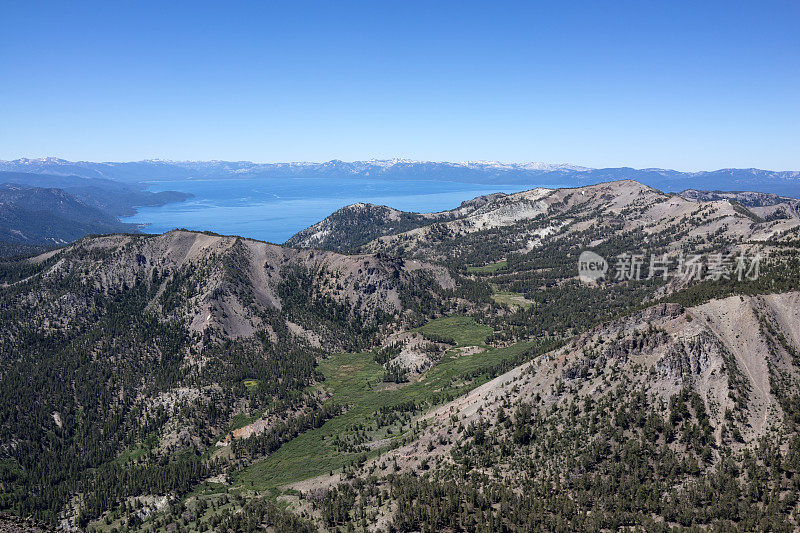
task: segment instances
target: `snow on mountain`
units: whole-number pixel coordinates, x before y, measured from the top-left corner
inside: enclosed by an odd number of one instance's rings
[[[569,164],[556,164],[540,162],[510,163],[495,161],[474,161],[452,162],[420,161],[400,158],[353,161],[332,160],[325,162],[254,163],[247,161],[172,161],[157,159],[134,162],[74,162],[52,157],[35,159],[24,158],[12,161],[0,161],[0,171],[63,175],[111,179],[131,183],[152,180],[217,179],[250,177],[255,178],[318,177],[378,177],[387,179],[444,180],[483,184],[500,183],[525,187],[537,186],[574,187],[603,182],[631,179],[665,191],[678,192],[685,189],[720,190],[748,190],[800,197],[800,171],[775,171],[756,169],[723,169],[710,171],[688,172],[656,168],[638,169],[626,167],[614,168],[592,168]]]

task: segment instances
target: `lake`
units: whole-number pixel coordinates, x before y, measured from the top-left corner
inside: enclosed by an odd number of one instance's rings
[[[449,209],[477,196],[497,192],[515,192],[535,187],[515,185],[465,183],[439,180],[395,180],[359,177],[355,178],[264,178],[243,179],[158,181],[147,182],[148,189],[154,192],[173,190],[190,193],[195,196],[184,202],[171,203],[158,207],[141,207],[135,216],[123,218],[124,222],[147,224],[142,230],[149,233],[161,233],[177,228],[212,231],[220,234],[244,236],[275,243],[282,243],[299,231],[321,220],[339,208],[357,202],[385,205],[405,211],[430,212]]]

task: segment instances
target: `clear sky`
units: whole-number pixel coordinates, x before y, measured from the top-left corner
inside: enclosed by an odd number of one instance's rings
[[[76,160],[207,159],[269,161],[313,161],[403,157],[426,160],[478,160],[567,162],[592,166],[668,167],[685,170],[743,167],[800,170],[800,1],[714,1],[468,2],[405,1],[253,2],[40,2],[33,0],[0,3],[0,159],[53,156]]]

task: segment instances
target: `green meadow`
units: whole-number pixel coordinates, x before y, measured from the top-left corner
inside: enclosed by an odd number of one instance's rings
[[[235,477],[234,485],[240,485],[243,489],[266,490],[277,493],[283,485],[340,470],[358,461],[377,455],[395,445],[400,444],[413,428],[413,420],[385,426],[378,425],[376,417],[382,407],[390,409],[405,406],[412,402],[418,406],[415,415],[458,396],[488,381],[496,372],[495,366],[504,361],[516,359],[527,349],[537,347],[539,343],[527,342],[504,348],[486,348],[483,352],[464,355],[457,349],[451,349],[418,380],[395,388],[380,387],[384,369],[375,361],[373,352],[335,354],[320,362],[319,368],[325,377],[323,388],[332,395],[330,401],[346,407],[346,412],[329,420],[320,428],[308,431],[283,445],[280,449],[265,459],[246,468]],[[456,339],[459,346],[482,345],[491,329],[465,317],[450,317],[434,320],[419,330]],[[342,452],[336,445],[336,437],[364,431],[371,442],[379,441],[379,445],[367,452]]]

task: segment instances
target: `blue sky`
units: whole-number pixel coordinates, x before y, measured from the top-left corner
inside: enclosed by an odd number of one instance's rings
[[[0,159],[49,155],[81,160],[200,159],[271,161],[390,158],[567,162],[592,166],[668,167],[683,170],[741,167],[800,170],[800,2],[599,1],[595,2],[342,2],[3,2],[0,42]]]

